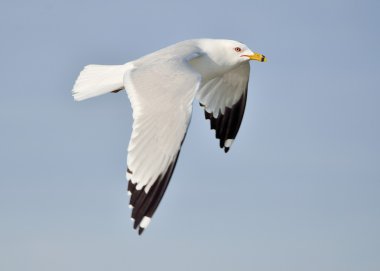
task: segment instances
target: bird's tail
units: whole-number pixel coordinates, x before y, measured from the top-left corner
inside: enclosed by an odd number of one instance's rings
[[[115,92],[124,88],[124,74],[126,70],[126,65],[87,65],[81,72],[79,76],[76,81],[72,91],[73,96],[76,101],[80,101],[97,96],[111,92]]]

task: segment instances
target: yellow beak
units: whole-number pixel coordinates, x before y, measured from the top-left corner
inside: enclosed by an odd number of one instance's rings
[[[251,55],[243,55],[249,58],[251,60],[255,60],[261,62],[266,62],[267,60],[267,58],[263,55],[258,53],[254,53]]]

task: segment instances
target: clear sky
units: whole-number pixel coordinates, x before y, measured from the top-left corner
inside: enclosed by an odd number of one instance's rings
[[[0,271],[21,271],[180,270],[341,271],[380,271],[380,87],[380,2],[367,0],[277,1],[200,1],[73,1],[5,1],[0,2],[0,166]],[[140,237],[132,229],[126,189],[126,151],[132,127],[131,107],[125,93],[111,94],[76,104],[70,95],[73,84],[83,66],[89,64],[121,64],[176,42],[192,38],[225,38],[238,40],[268,57],[268,63],[253,63],[246,113],[237,139],[227,155],[221,150],[199,107],[195,102],[192,122],[175,172],[166,194],[148,229]]]

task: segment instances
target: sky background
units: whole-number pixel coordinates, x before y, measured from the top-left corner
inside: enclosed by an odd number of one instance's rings
[[[0,4],[0,236],[0,271],[19,271],[181,270],[340,271],[380,271],[380,87],[380,2],[367,0],[277,1],[205,1],[96,1],[18,1],[2,0]],[[72,101],[71,88],[82,67],[88,64],[121,64],[176,42],[191,38],[225,38],[238,40],[268,57],[268,63],[252,63],[248,100],[244,119],[236,141],[227,155],[221,150],[199,106],[195,103],[192,121],[173,178],[149,228],[140,237],[132,229],[126,189],[126,151],[132,127],[131,107],[125,93],[107,95],[79,103]]]

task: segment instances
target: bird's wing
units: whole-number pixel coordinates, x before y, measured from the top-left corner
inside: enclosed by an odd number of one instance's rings
[[[216,130],[216,138],[220,140],[220,146],[226,152],[228,151],[239,130],[244,113],[247,97],[247,93],[250,67],[248,62],[244,62],[237,67],[223,75],[224,76],[214,78],[202,84],[197,94],[197,98],[199,99],[201,105],[204,109],[205,114],[205,118],[210,120],[212,129]]]
[[[191,54],[186,58],[180,58],[160,59],[160,61],[149,61],[126,73],[125,78],[125,85],[133,110],[133,130],[128,149],[127,169],[128,189],[130,196],[130,206],[132,210],[132,220],[134,220],[134,228],[139,230],[139,235],[146,228],[161,200],[171,178],[190,120],[192,109],[192,103],[200,83],[200,75],[191,69],[187,62],[189,58],[196,57],[196,54]]]

